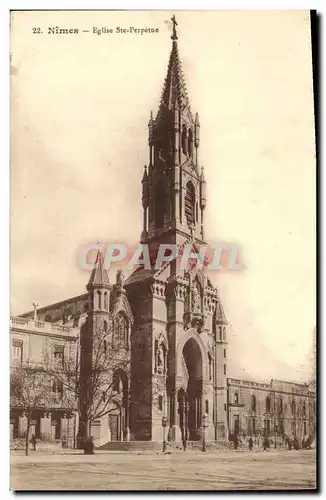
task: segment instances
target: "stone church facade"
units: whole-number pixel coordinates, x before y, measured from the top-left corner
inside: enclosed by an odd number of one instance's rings
[[[93,424],[91,432],[99,446],[111,440],[162,441],[162,418],[167,417],[167,440],[179,442],[183,439],[194,441],[202,440],[203,418],[205,422],[207,440],[224,443],[229,437],[231,406],[227,375],[228,346],[227,341],[228,326],[218,290],[207,277],[206,264],[181,270],[178,258],[165,263],[158,268],[147,269],[140,264],[125,281],[122,273],[118,271],[116,284],[110,284],[100,251],[87,287],[87,293],[38,310],[38,320],[79,328],[81,360],[89,338],[96,336],[98,330],[104,331],[108,324],[112,325],[112,342],[118,341],[124,357],[130,358],[130,370],[117,375],[117,411],[103,417]],[[196,252],[205,245],[206,184],[203,167],[199,165],[200,137],[200,124],[198,114],[192,113],[184,79],[178,49],[178,38],[174,26],[171,51],[159,109],[155,117],[151,113],[148,128],[149,160],[142,177],[143,224],[140,242],[148,245],[154,256],[160,244],[176,245],[181,253],[186,247]],[[30,318],[33,313],[26,313],[20,317]]]

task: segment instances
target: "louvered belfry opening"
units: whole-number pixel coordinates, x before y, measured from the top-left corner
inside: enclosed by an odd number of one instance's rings
[[[186,188],[185,205],[185,213],[187,221],[188,226],[192,226],[195,225],[195,192],[193,184],[189,181],[187,184]]]

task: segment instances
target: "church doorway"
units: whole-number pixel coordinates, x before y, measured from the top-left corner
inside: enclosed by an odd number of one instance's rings
[[[122,418],[120,410],[119,412],[113,414],[109,414],[109,425],[111,436],[111,441],[121,441],[122,439]]]
[[[202,363],[202,358],[200,349],[196,341],[191,338],[185,344],[182,353],[187,368],[188,374],[187,390],[180,389],[178,393],[179,419],[182,436],[183,439],[195,441],[200,439],[201,420],[202,410],[202,386],[203,382],[202,377],[203,370]]]

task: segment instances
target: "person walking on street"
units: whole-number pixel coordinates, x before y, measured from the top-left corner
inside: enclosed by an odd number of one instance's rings
[[[33,451],[36,451],[36,439],[34,433],[31,438],[31,443],[33,446]]]
[[[183,451],[186,451],[187,445],[187,444],[185,437],[182,441],[183,449]]]

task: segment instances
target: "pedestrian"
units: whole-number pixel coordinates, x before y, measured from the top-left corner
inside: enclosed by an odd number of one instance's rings
[[[263,447],[264,451],[268,451],[269,445],[269,441],[267,437],[265,437],[263,443]]]
[[[36,439],[34,433],[31,438],[31,443],[33,446],[33,450],[36,451]]]
[[[183,451],[186,451],[187,445],[187,444],[185,437],[182,441],[183,449]]]
[[[250,436],[248,444],[249,444],[249,450],[251,451],[253,448],[253,440],[251,436]]]

